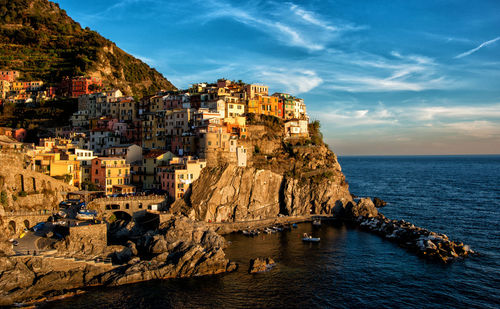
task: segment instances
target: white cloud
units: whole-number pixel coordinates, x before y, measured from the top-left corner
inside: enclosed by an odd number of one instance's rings
[[[495,122],[480,120],[475,121],[459,122],[445,124],[443,126],[444,128],[448,128],[453,132],[459,134],[471,137],[482,139],[496,138],[500,138],[500,126]]]
[[[311,115],[335,127],[354,127],[377,126],[381,125],[384,127],[389,128],[395,125],[400,126],[420,128],[428,128],[428,130],[438,130],[452,132],[450,129],[455,129],[460,133],[472,136],[484,136],[499,135],[500,129],[500,104],[476,106],[429,106],[401,107],[401,106],[389,108],[380,102],[377,106],[372,108],[346,107],[330,109],[324,107],[320,110],[310,109]]]
[[[462,58],[470,55],[476,52],[482,48],[492,44],[499,40],[500,40],[500,37],[497,37],[493,39],[482,43],[478,46],[477,47],[460,54],[454,57],[456,59]]]
[[[300,17],[305,21],[309,23],[320,27],[330,31],[336,31],[341,30],[338,28],[330,25],[326,22],[321,20],[313,15],[315,14],[313,13],[305,10],[294,4],[290,4],[290,10]]]
[[[316,73],[315,71],[302,69],[280,68],[273,68],[259,67],[254,73],[256,77],[274,88],[281,89],[286,92],[297,94],[305,93],[320,85],[323,81]]]

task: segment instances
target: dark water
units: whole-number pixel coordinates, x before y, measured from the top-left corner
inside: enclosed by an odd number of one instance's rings
[[[452,239],[461,240],[482,254],[447,265],[426,261],[377,236],[339,225],[325,224],[319,229],[303,223],[291,232],[248,238],[239,234],[230,235],[226,238],[233,243],[226,251],[228,256],[240,264],[240,268],[236,273],[199,278],[148,282],[113,288],[95,288],[91,293],[45,305],[58,308],[139,308],[190,308],[213,307],[236,308],[319,308],[328,307],[351,308],[409,307],[414,308],[500,308],[500,156],[469,156],[465,157],[342,157],[340,161],[354,194],[362,196],[379,196],[390,203],[381,211],[390,218],[403,218],[423,227],[446,234]],[[280,263],[271,272],[252,275],[247,273],[249,258],[270,255]],[[322,238],[320,244],[303,244],[299,238],[304,231]]]

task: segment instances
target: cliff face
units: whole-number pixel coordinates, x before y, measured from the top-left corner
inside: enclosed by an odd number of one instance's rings
[[[280,214],[287,215],[327,214],[333,213],[335,207],[344,207],[352,199],[348,189],[348,185],[335,155],[320,139],[316,144],[312,144],[310,139],[284,140],[281,134],[282,126],[278,123],[273,124],[263,123],[249,126],[250,138],[242,141],[249,153],[248,167],[238,167],[233,164],[224,164],[220,162],[218,166],[205,168],[202,172],[199,179],[194,182],[183,200],[175,201],[170,211],[183,213],[194,219],[215,222],[256,220],[274,218]],[[313,136],[320,131],[312,132]]]
[[[64,10],[60,9],[58,4],[45,0],[0,0],[0,69],[9,70],[19,70],[22,74],[21,79],[26,80],[41,80],[54,84],[59,82],[65,76],[84,75],[101,78],[105,86],[119,88],[128,95],[142,95],[154,92],[161,89],[168,90],[176,89],[166,78],[143,62],[126,53],[110,41],[88,28],[82,29],[80,25],[69,17]]]

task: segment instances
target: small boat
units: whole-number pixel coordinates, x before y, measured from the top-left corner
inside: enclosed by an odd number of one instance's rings
[[[302,241],[307,242],[320,242],[320,238],[315,238],[311,236],[306,233],[304,233],[303,236]]]
[[[282,232],[283,230],[284,229],[278,226],[274,226],[271,228],[277,232]]]
[[[314,219],[312,224],[315,226],[321,226],[321,220],[320,219],[316,219],[315,221]]]

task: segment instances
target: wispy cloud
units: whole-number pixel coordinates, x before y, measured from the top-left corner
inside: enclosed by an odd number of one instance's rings
[[[303,20],[313,25],[315,25],[330,31],[337,31],[340,30],[336,27],[330,25],[326,22],[316,17],[314,13],[305,10],[295,4],[290,4],[290,9],[292,12]]]
[[[380,102],[373,107],[344,106],[333,108],[323,107],[319,110],[311,109],[311,113],[324,122],[328,124],[334,124],[335,127],[356,127],[361,128],[367,126],[380,126],[388,128],[395,126],[402,127],[409,127],[430,128],[450,131],[452,129],[456,129],[462,132],[468,132],[469,137],[476,133],[477,136],[500,135],[500,127],[496,124],[500,119],[500,104],[473,106],[424,106],[404,107],[398,106],[389,108]],[[488,130],[493,133],[488,134]]]
[[[315,71],[303,69],[275,68],[262,68],[262,70],[257,70],[256,75],[258,77],[265,81],[276,89],[282,89],[282,91],[289,92],[295,94],[299,94],[308,92],[321,84],[324,81],[319,77]]]
[[[328,63],[329,68],[336,67],[335,70],[330,70],[328,80],[327,78],[325,87],[330,89],[353,92],[377,92],[400,91],[420,91],[432,89],[449,89],[460,86],[452,81],[442,73],[441,66],[432,58],[416,54],[405,55],[393,50],[387,57],[366,53],[338,53],[334,56],[336,63]]]
[[[497,37],[493,39],[482,43],[478,46],[477,47],[460,54],[454,57],[455,59],[459,59],[470,55],[485,47],[494,43],[500,40],[500,37]]]
[[[318,15],[308,11],[295,4],[288,3],[270,2],[265,4],[273,6],[273,14],[266,13],[267,10],[260,6],[260,3],[251,2],[250,5],[240,4],[238,6],[222,0],[207,0],[200,3],[206,6],[206,11],[202,18],[204,22],[220,18],[228,18],[256,29],[264,32],[285,45],[302,48],[312,52],[324,50],[328,41],[337,38],[342,32],[362,30],[364,27],[345,22],[339,22],[335,25],[325,21]],[[298,17],[298,19],[290,18],[289,13],[290,11]]]

